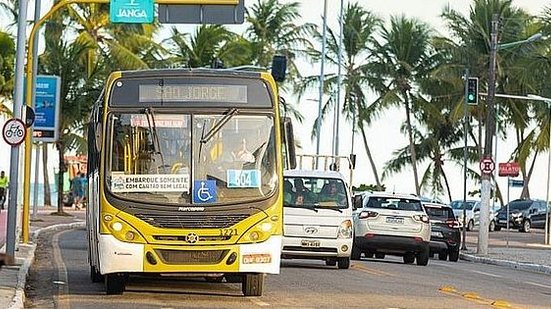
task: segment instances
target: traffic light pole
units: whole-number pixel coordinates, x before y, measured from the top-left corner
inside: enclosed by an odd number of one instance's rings
[[[465,71],[465,77],[464,111],[463,127],[464,131],[464,161],[463,186],[464,184],[463,193],[463,219],[462,226],[463,224],[462,237],[461,250],[467,250],[466,243],[466,206],[467,184],[467,137],[468,137],[467,133],[468,111],[469,90],[468,86],[469,82],[469,70],[468,67]]]

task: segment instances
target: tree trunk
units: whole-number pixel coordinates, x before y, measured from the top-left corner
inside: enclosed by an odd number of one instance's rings
[[[529,184],[533,171],[538,153],[538,151],[536,151],[534,156],[530,165],[530,168],[527,174],[528,175],[523,176],[524,185],[523,188],[520,199],[530,199]]]
[[[360,126],[365,149],[371,166],[377,187],[378,192],[383,190],[378,174],[377,169],[370,150],[365,133],[363,126]]]
[[[43,174],[44,196],[44,205],[46,206],[50,206],[52,205],[51,200],[51,193],[49,180],[48,167],[48,144],[46,143],[42,143],[43,153],[42,152],[43,170]]]
[[[413,169],[415,185],[416,193],[419,197],[420,193],[420,190],[418,178],[417,163],[416,154],[414,146],[414,142],[412,129],[411,124],[411,112],[409,103],[409,99],[407,91],[403,91],[405,107],[406,107],[406,122],[409,140],[410,151],[411,155],[411,161]]]
[[[58,207],[58,213],[61,214],[64,212],[63,209],[63,176],[65,171],[64,152],[64,146],[62,142],[57,142],[57,146],[59,158],[59,162],[58,183],[58,189],[57,187],[58,195],[57,199]]]
[[[444,181],[448,195],[448,197],[451,204],[452,198],[449,183],[446,173],[443,170],[441,166],[440,168],[442,171],[442,175],[444,179]]]

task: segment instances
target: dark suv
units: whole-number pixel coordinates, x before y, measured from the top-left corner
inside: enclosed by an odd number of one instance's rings
[[[509,228],[519,229],[520,232],[530,232],[532,227],[539,228],[544,228],[545,226],[546,210],[547,212],[546,202],[542,200],[519,199],[509,202]],[[502,228],[507,228],[507,206],[502,207],[497,214],[496,231],[498,231]]]
[[[424,202],[423,206],[430,220],[431,226],[430,251],[431,255],[438,253],[439,260],[445,260],[449,257],[449,261],[457,262],[459,258],[460,243],[461,239],[460,232],[460,224],[456,219],[452,208],[448,205],[437,203],[430,203]]]

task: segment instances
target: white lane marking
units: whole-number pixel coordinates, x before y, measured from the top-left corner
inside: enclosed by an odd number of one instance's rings
[[[266,306],[270,306],[270,304],[262,301],[257,297],[252,297],[248,298],[251,302],[258,306],[264,307]]]
[[[472,272],[480,274],[489,276],[498,278],[502,278],[502,276],[494,274],[483,272],[482,271],[470,270]]]
[[[55,298],[56,308],[63,309],[70,308],[69,300],[67,296],[69,291],[68,284],[67,270],[61,252],[59,244],[59,237],[69,231],[63,231],[58,233],[53,236],[52,244],[54,261],[56,267],[58,271],[58,281],[66,283],[67,284],[58,284],[58,293]]]
[[[551,286],[547,285],[540,284],[532,282],[527,281],[524,283],[540,287],[542,287],[546,288],[551,289]]]

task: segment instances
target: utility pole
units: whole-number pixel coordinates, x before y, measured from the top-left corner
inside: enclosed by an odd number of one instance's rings
[[[21,120],[23,103],[23,96],[24,70],[26,39],[26,32],[27,0],[19,0],[18,19],[17,44],[16,61],[13,117]],[[18,187],[18,178],[20,145],[11,147],[10,166],[8,209],[6,240],[6,252],[10,257],[15,255],[16,232]]]
[[[493,13],[492,20],[492,26],[490,46],[490,57],[488,83],[487,110],[486,120],[485,139],[483,157],[492,159],[493,138],[495,130],[495,108],[494,104],[495,90],[495,76],[496,58],[498,43],[499,15]],[[484,255],[488,254],[489,220],[489,209],[491,193],[491,173],[483,173],[481,179],[481,203],[479,233],[477,251],[478,254]]]
[[[341,92],[342,76],[341,72],[342,62],[342,56],[343,34],[343,21],[344,17],[343,14],[344,4],[344,0],[340,0],[339,30],[338,58],[337,87],[337,93],[336,104],[334,112],[333,142],[333,155],[338,157],[339,153],[339,130],[340,108]]]
[[[40,153],[40,146],[38,142],[36,143],[35,158],[35,168],[33,208],[32,216],[34,220],[37,214],[38,200],[39,165]],[[33,47],[32,51],[33,55],[33,63],[32,86],[32,98],[33,106],[35,106],[36,98],[36,85],[38,66],[38,35],[33,36]],[[41,10],[41,0],[35,0],[35,4],[34,21],[35,25],[40,20]],[[25,214],[24,219],[25,224],[23,228],[27,230],[24,234],[27,238],[23,241],[28,242],[28,233],[30,227],[28,225],[28,220],[25,220]]]
[[[322,107],[323,98],[324,82],[324,64],[326,53],[325,49],[326,41],[326,31],[327,25],[326,27],[327,15],[327,0],[324,0],[323,26],[322,37],[322,51],[321,58],[319,84],[320,84],[319,91],[318,112],[318,116],[316,126],[317,135],[316,150],[316,155],[320,155],[320,147],[321,129]],[[316,169],[318,165],[318,157],[316,157]]]

